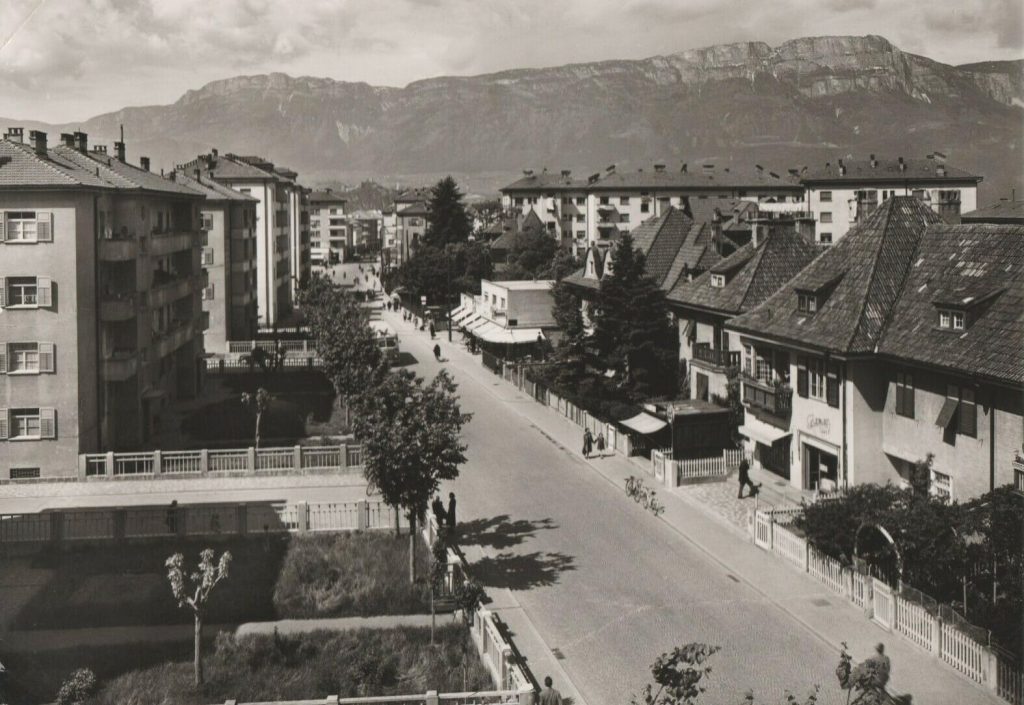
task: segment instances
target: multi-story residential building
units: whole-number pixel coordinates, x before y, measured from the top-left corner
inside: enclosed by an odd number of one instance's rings
[[[1021,447],[1024,424],[1021,408],[1024,372],[1019,343],[1024,333],[1019,313],[1024,302],[1024,230],[1021,226],[947,225],[924,200],[910,195],[887,198],[834,245],[754,310],[733,318],[725,327],[739,335],[742,350],[743,398],[747,413],[741,430],[758,463],[803,489],[905,480],[912,465],[933,455],[932,482],[935,490],[962,500],[1011,481],[1012,452]]]
[[[348,231],[348,224],[345,218],[346,199],[328,188],[322,191],[314,191],[309,195],[310,218],[310,227],[312,235],[314,260],[324,265],[341,261],[349,242]]]
[[[376,255],[381,247],[381,240],[380,235],[383,216],[380,211],[368,210],[360,210],[349,214],[348,219],[350,224],[351,240],[351,245],[358,255]]]
[[[974,210],[977,206],[977,187],[982,178],[946,164],[935,154],[926,159],[905,160],[901,157],[894,159],[877,159],[873,153],[868,160],[839,160],[800,172],[800,180],[806,190],[806,206],[817,222],[818,240],[824,243],[835,242],[845,234],[851,226],[867,217],[881,202],[893,196],[914,196],[925,202],[946,222],[959,222],[960,213]]]
[[[381,230],[381,264],[383,272],[389,269],[399,260],[398,217],[394,205],[386,208],[382,211]]]
[[[398,252],[398,265],[408,260],[415,245],[426,232],[427,227],[428,205],[431,199],[432,189],[424,187],[406,190],[394,199],[394,206],[396,213],[397,229],[396,236]]]
[[[143,448],[156,442],[160,415],[169,402],[198,393],[202,344],[200,290],[206,285],[200,262],[203,239],[199,218],[204,196],[190,188],[148,171],[148,159],[141,159],[141,168],[126,163],[124,143],[115,143],[113,155],[104,148],[89,148],[86,133],[63,134],[59,146],[48,146],[46,133],[32,132],[25,144],[21,128],[10,128],[0,147],[0,317],[3,321],[0,348],[0,471],[5,479],[76,475],[79,453]]]
[[[310,278],[312,263],[309,203],[309,190],[301,186],[297,181],[298,173],[286,167],[278,167],[257,157],[243,157],[251,163],[256,163],[265,169],[270,169],[281,181],[286,197],[289,249],[289,261],[292,302],[296,300],[299,289]]]
[[[551,233],[564,242],[572,241],[575,251],[581,254],[591,245],[612,241],[619,232],[629,231],[639,223],[662,214],[671,207],[680,208],[687,202],[741,199],[762,203],[783,204],[798,208],[805,192],[794,173],[779,174],[756,165],[750,169],[703,164],[691,169],[686,163],[678,171],[668,170],[664,164],[656,164],[651,171],[620,172],[613,166],[586,179],[575,179],[567,170],[559,174],[525,172],[524,177],[502,189],[502,204],[507,211],[524,213],[530,210],[536,211]]]
[[[782,216],[754,220],[750,241],[691,280],[682,280],[665,296],[676,318],[680,338],[680,358],[689,382],[690,398],[706,401],[716,398],[727,399],[728,371],[739,368],[741,353],[740,334],[726,330],[725,324],[733,317],[754,309],[811,262],[821,250],[814,242],[814,224],[809,218],[798,221]]]
[[[178,167],[187,173],[197,168],[215,180],[241,193],[251,196],[257,200],[256,209],[257,301],[259,324],[270,328],[284,320],[292,313],[292,243],[289,213],[290,194],[295,187],[274,172],[273,164],[256,157],[240,157],[231,154],[220,155],[216,149],[209,153]]]
[[[222,353],[227,351],[227,341],[255,339],[258,327],[256,245],[256,199],[221,184],[204,174],[197,167],[190,175],[181,170],[173,174],[177,182],[204,195],[205,200],[201,207],[202,227],[205,234],[206,243],[202,250],[202,266],[207,276],[207,282],[202,292],[202,307],[205,318],[204,350],[209,353]]]

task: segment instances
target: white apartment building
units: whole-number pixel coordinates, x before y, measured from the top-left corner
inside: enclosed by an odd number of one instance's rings
[[[329,265],[333,261],[342,261],[345,250],[349,243],[347,222],[345,216],[346,199],[329,189],[312,192],[309,197],[310,219],[310,227],[312,238],[312,259],[319,264]]]

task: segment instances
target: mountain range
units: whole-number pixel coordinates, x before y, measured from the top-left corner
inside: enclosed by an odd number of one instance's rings
[[[144,154],[165,169],[215,147],[223,153],[259,154],[298,171],[304,184],[370,177],[380,180],[426,183],[443,173],[454,173],[471,190],[492,191],[524,168],[595,170],[616,162],[620,168],[640,168],[655,162],[766,163],[780,170],[847,156],[879,155],[917,157],[936,151],[946,154],[950,163],[983,175],[983,204],[1021,189],[1021,144],[1024,133],[1024,60],[949,65],[901,50],[881,36],[800,38],[773,47],[760,42],[720,45],[639,60],[616,60],[537,69],[519,69],[478,76],[432,78],[396,88],[277,73],[221,79],[186,93],[171,105],[123,108],[76,124],[52,125],[8,118],[3,122],[51,132],[86,131],[92,143],[113,141],[123,124],[131,161]]]

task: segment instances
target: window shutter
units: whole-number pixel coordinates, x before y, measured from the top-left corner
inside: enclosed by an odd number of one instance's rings
[[[904,394],[905,390],[902,373],[897,373],[895,387],[895,410],[898,415],[904,415]]]
[[[0,211],[0,242],[4,242],[6,239],[6,216],[5,212]]]
[[[915,418],[915,393],[913,377],[911,374],[905,374],[905,385],[903,397],[904,399],[904,415],[911,419]]]
[[[837,371],[831,366],[826,377],[826,397],[828,405],[835,408],[839,408],[839,384]]]
[[[56,413],[54,408],[50,407],[44,407],[39,409],[40,425],[40,437],[46,439],[51,439],[56,438]]]
[[[39,370],[42,373],[51,373],[55,372],[55,348],[54,343],[44,342],[38,342]]]
[[[977,406],[972,394],[970,399],[967,398],[968,394],[964,394],[959,405],[959,433],[972,437],[977,437]]]
[[[0,374],[6,374],[8,371],[8,344],[4,343],[0,343]]]
[[[53,237],[52,230],[53,214],[49,212],[37,212],[36,230],[38,242],[53,242]]]
[[[6,281],[4,277],[0,277],[0,308],[4,308],[6,305],[6,295],[7,297]]]
[[[48,307],[52,306],[52,280],[48,277],[37,277],[37,307]]]
[[[0,408],[0,440],[7,440],[9,437],[9,410],[6,408]]]
[[[806,358],[802,356],[798,358],[797,383],[797,392],[800,398],[808,398],[808,374]]]
[[[208,247],[202,249],[202,265],[214,265],[214,251],[212,247]]]

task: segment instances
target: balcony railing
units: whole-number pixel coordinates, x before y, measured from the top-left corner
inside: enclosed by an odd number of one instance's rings
[[[119,292],[117,293],[106,293],[102,295],[100,307],[101,320],[105,322],[116,322],[130,320],[136,316],[136,295],[132,292]]]
[[[133,260],[137,258],[139,253],[139,241],[135,239],[115,238],[117,239],[100,239],[99,244],[99,256],[101,261],[110,262],[120,262]]]
[[[792,389],[787,386],[774,386],[747,377],[743,381],[743,402],[754,409],[759,409],[779,418],[788,418],[792,410]]]
[[[740,355],[739,351],[733,351],[716,349],[712,349],[709,343],[696,343],[693,350],[693,360],[701,362],[719,368],[725,368],[733,366],[738,366],[740,363]]]
[[[154,307],[161,307],[187,296],[193,292],[193,287],[197,284],[194,277],[184,277],[167,279],[160,277],[154,279],[154,283],[150,293],[150,304]]]
[[[192,324],[188,322],[184,322],[178,321],[174,327],[166,331],[157,334],[157,339],[155,347],[157,357],[162,358],[174,352],[190,341],[194,337]]]
[[[107,381],[115,382],[126,381],[137,374],[139,357],[137,350],[129,349],[115,348],[105,354],[102,363],[102,376]]]

